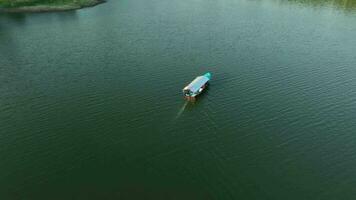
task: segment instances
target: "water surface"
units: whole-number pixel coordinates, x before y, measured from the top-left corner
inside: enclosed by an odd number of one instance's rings
[[[0,14],[0,199],[279,199],[353,199],[356,195],[356,122],[356,16],[355,1],[281,0],[250,1],[246,0],[119,0],[106,3],[93,8],[61,13],[21,14]],[[214,75],[210,87],[195,103],[186,103],[181,97],[181,89],[195,77],[208,71]]]

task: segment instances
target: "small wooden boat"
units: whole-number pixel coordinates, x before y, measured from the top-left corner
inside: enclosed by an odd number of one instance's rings
[[[211,78],[211,74],[209,72],[201,76],[196,77],[192,82],[183,89],[183,95],[187,98],[194,98],[198,95],[201,94],[208,85]]]

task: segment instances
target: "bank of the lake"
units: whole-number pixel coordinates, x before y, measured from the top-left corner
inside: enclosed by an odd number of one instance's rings
[[[46,0],[36,1],[37,0],[23,1],[13,1],[3,0],[5,1],[0,1],[0,12],[49,12],[64,11],[80,9],[82,8],[95,6],[97,5],[105,2],[105,0],[81,0],[77,1],[73,0],[60,0],[55,2]]]

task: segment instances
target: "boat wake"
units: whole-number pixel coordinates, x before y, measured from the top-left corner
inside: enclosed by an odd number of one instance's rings
[[[176,120],[177,119],[180,117],[186,108],[189,102],[187,100],[182,107],[181,107],[176,116],[174,119]]]

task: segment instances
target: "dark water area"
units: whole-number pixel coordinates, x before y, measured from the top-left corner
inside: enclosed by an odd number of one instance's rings
[[[226,199],[335,199],[350,200],[356,198],[356,10],[355,1],[269,0],[254,1],[244,0],[119,0],[106,3],[93,8],[59,13],[23,14],[0,14],[0,199]],[[195,102],[187,102],[182,98],[181,89],[193,79],[208,71],[213,75],[209,89]]]

